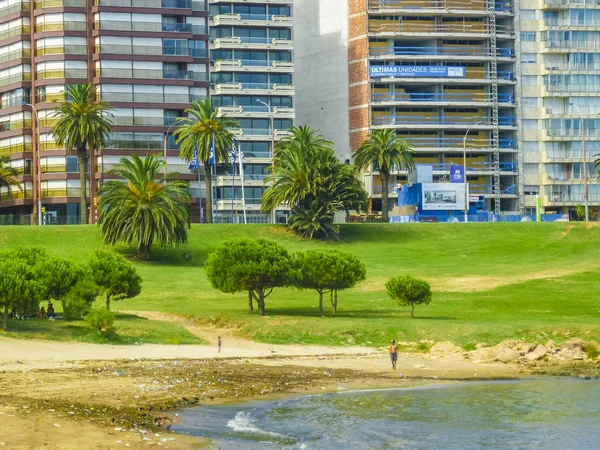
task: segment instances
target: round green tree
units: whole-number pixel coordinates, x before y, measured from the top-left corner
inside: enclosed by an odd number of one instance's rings
[[[210,255],[205,263],[206,274],[214,288],[226,293],[233,293],[248,291],[249,305],[249,311],[253,310],[252,302],[256,301],[260,315],[265,315],[265,300],[272,292],[274,288],[290,285],[294,276],[292,261],[286,249],[275,242],[264,239],[242,239],[229,239],[219,245],[214,252]]]
[[[432,299],[432,295],[430,286],[426,281],[406,275],[392,278],[385,284],[387,291],[391,298],[395,300],[400,306],[411,306],[411,318],[414,318],[414,309],[416,304],[429,304]]]

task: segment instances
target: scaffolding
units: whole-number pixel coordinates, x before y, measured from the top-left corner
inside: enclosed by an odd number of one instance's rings
[[[488,9],[490,13],[489,21],[490,43],[490,51],[491,55],[490,68],[491,91],[492,109],[492,137],[493,159],[493,182],[494,204],[494,213],[499,215],[501,210],[500,205],[500,156],[499,133],[499,116],[498,93],[497,47],[497,42],[496,11],[495,0],[490,0],[488,4]]]

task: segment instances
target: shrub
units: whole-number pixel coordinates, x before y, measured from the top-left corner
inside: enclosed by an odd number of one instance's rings
[[[114,324],[115,317],[113,312],[104,308],[92,309],[85,317],[85,320],[89,327],[94,330],[102,334],[107,335],[114,333],[115,329]]]
[[[430,286],[426,281],[408,276],[398,276],[400,277],[391,278],[385,285],[387,291],[391,298],[395,300],[400,306],[411,306],[411,318],[414,318],[414,309],[416,304],[429,304],[432,299],[432,295]]]
[[[82,320],[90,312],[93,303],[99,294],[100,293],[100,289],[94,281],[90,279],[85,279],[76,283],[71,290],[62,301],[64,317],[67,320]]]

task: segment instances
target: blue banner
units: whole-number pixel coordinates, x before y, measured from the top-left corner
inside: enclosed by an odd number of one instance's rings
[[[190,171],[195,171],[199,168],[198,155],[198,149],[197,142],[194,149],[193,159],[190,163],[189,168]]]
[[[457,165],[452,164],[450,167],[450,182],[453,183],[465,183],[465,179],[464,168],[463,166]]]
[[[215,152],[216,151],[215,146],[215,139],[213,134],[211,141],[209,152],[209,160],[208,162],[210,166],[212,166],[216,165]]]
[[[432,66],[382,66],[370,65],[370,78],[376,78],[391,77],[395,78],[416,77],[434,77],[457,78],[462,78],[466,76],[466,67]]]

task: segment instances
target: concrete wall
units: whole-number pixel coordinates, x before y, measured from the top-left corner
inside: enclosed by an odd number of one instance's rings
[[[349,125],[348,56],[348,6],[346,1],[338,0],[294,0],[294,23],[295,71],[294,80],[296,96],[295,104],[297,125],[309,124],[320,129],[326,138],[332,141],[338,157],[343,161],[350,158]]]

